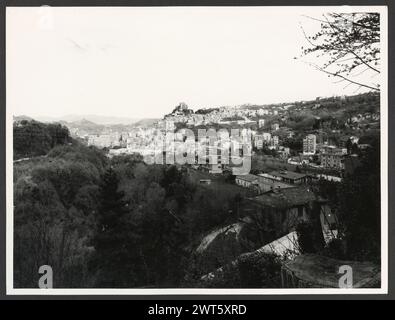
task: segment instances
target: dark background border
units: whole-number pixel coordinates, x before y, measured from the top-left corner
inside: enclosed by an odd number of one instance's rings
[[[394,179],[391,179],[394,167],[394,151],[391,147],[394,143],[394,131],[391,125],[394,121],[394,113],[391,107],[394,101],[394,92],[390,89],[395,88],[393,63],[395,59],[394,54],[394,32],[395,28],[394,21],[395,16],[394,5],[391,0],[383,1],[351,0],[333,1],[305,0],[298,1],[272,0],[259,1],[249,0],[182,0],[167,1],[163,0],[78,0],[9,0],[0,3],[0,119],[0,300],[21,300],[25,299],[46,300],[76,299],[81,300],[94,299],[151,300],[167,300],[171,299],[184,300],[198,299],[211,300],[275,300],[279,299],[290,300],[308,300],[341,299],[354,300],[358,299],[368,300],[395,299],[394,285],[395,281],[394,271],[395,253],[394,249],[395,239],[395,227],[393,210],[395,201],[391,196],[394,190]],[[118,295],[114,296],[102,295],[72,295],[30,296],[6,296],[6,289],[6,204],[5,147],[6,102],[5,63],[5,14],[6,6],[42,6],[40,5],[61,6],[336,6],[342,5],[359,6],[373,6],[386,5],[388,9],[388,134],[388,248],[388,295],[357,295],[353,294],[343,295],[238,295],[145,295]]]

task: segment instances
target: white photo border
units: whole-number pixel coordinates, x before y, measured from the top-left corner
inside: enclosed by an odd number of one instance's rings
[[[282,6],[267,6],[254,8],[275,8],[281,11],[296,8],[316,9],[320,11],[326,10],[330,12],[380,12],[381,73],[380,98],[380,122],[381,148],[380,152],[381,166],[381,282],[381,288],[313,288],[287,289],[283,288],[269,289],[207,289],[185,288],[151,289],[68,289],[59,288],[49,289],[31,288],[27,289],[21,288],[14,288],[13,283],[13,224],[14,218],[13,209],[13,112],[6,106],[6,295],[35,295],[39,296],[52,295],[210,295],[312,295],[343,295],[388,294],[388,6],[371,6]],[[162,7],[150,7],[159,11]],[[193,7],[177,7],[178,9],[183,8],[193,9]],[[22,9],[25,7],[18,7],[11,10]]]

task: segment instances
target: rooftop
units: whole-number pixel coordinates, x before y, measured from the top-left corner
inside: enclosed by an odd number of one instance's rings
[[[298,173],[290,171],[273,171],[269,173],[270,175],[275,176],[281,177],[283,178],[296,180],[299,179],[306,177],[306,174]]]
[[[264,175],[260,175],[256,177],[258,178],[257,183],[260,184],[268,186],[286,188],[294,188],[296,185],[283,182],[282,181],[274,180],[270,179],[268,182]]]
[[[288,234],[271,242],[249,254],[259,255],[263,253],[273,253],[284,258],[285,257],[293,258],[300,253],[298,242],[298,235],[296,231],[293,231]]]
[[[379,287],[380,281],[380,267],[370,262],[345,261],[334,259],[328,257],[311,254],[299,255],[292,261],[289,262],[284,265],[284,269],[291,273],[298,281],[302,282],[302,287],[321,287],[339,288],[339,266],[349,265],[353,271],[353,288],[372,287]]]
[[[288,208],[292,207],[306,204],[310,202],[318,199],[313,192],[309,188],[305,187],[297,187],[293,188],[288,188],[272,191],[249,199],[254,202],[264,206],[276,208]]]
[[[258,178],[258,176],[251,174],[248,174],[244,175],[237,175],[236,178],[237,179],[243,180],[251,182],[256,181]]]

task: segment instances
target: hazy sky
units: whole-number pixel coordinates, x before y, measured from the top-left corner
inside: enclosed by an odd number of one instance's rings
[[[169,112],[180,102],[185,102],[194,109],[247,103],[260,104],[310,99],[320,96],[351,94],[355,93],[355,86],[343,90],[345,84],[335,84],[333,80],[293,57],[300,56],[302,46],[307,44],[298,23],[302,23],[307,32],[314,32],[318,26],[315,22],[301,15],[318,16],[323,12],[320,8],[221,7],[200,7],[192,8],[165,8],[7,8],[6,40],[7,106],[16,115],[58,116],[70,114],[93,114],[141,118],[160,117]]]

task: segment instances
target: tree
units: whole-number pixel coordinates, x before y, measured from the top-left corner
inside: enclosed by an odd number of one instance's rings
[[[325,241],[323,236],[321,222],[320,218],[321,210],[321,204],[317,201],[312,201],[306,208],[308,212],[309,221],[301,221],[297,224],[296,229],[298,236],[298,243],[301,253],[313,253],[321,251],[325,245]]]
[[[103,176],[100,188],[100,197],[101,201],[97,216],[97,228],[93,240],[93,244],[95,248],[95,254],[91,262],[91,266],[96,269],[96,273],[97,280],[95,285],[98,287],[130,287],[135,286],[137,280],[134,274],[133,261],[136,256],[134,253],[133,236],[131,233],[132,227],[127,222],[127,217],[128,209],[124,200],[124,193],[118,190],[119,179],[113,169],[109,168]]]
[[[86,287],[89,276],[86,271],[86,265],[87,257],[90,253],[87,242],[93,223],[88,217],[91,210],[89,206],[93,199],[89,199],[94,192],[85,192],[88,187],[92,189],[96,186],[91,185],[81,188],[79,194],[79,200],[83,200],[86,205],[79,207],[80,201],[75,201],[75,206],[69,201],[61,201],[60,197],[66,197],[50,180],[45,174],[50,168],[42,166],[40,170],[42,174],[39,180],[35,174],[30,177],[22,176],[17,179],[14,189],[15,208],[14,213],[15,220],[14,235],[14,261],[15,271],[14,286],[19,287],[37,287],[37,270],[42,265],[51,265],[55,271],[53,283],[54,287]],[[67,181],[63,180],[65,185],[71,184]],[[63,176],[59,174],[58,179],[62,180]]]
[[[281,263],[279,257],[273,253],[263,253],[255,251],[255,252],[243,254],[238,259],[238,268],[241,286],[245,288],[276,288],[280,287],[281,283],[280,270],[281,272]]]
[[[58,145],[66,144],[72,141],[72,140],[69,134],[69,130],[64,126],[59,124],[46,124],[31,120],[33,121],[22,120],[13,124],[14,150],[14,157],[16,158],[40,156],[48,153],[50,149]]]
[[[380,86],[379,81],[373,83],[371,79],[380,74],[380,17],[379,13],[332,13],[323,15],[322,19],[310,18],[321,23],[320,31],[313,35],[307,35],[304,29],[301,28],[309,45],[306,49],[302,47],[303,55],[316,54],[316,58],[320,61],[325,60],[325,63],[308,63],[317,69],[325,73],[330,77],[335,77],[349,85],[357,85],[358,89],[364,87],[374,91],[380,91]]]
[[[380,151],[379,140],[371,141],[372,147],[364,152],[361,156],[361,165],[356,168],[353,174],[346,175],[340,183],[321,180],[319,183],[319,194],[328,200],[337,217],[338,222],[339,240],[342,241],[342,254],[348,259],[378,261],[380,260],[380,239],[381,215],[380,200],[381,196],[380,183]]]
[[[337,207],[342,236],[346,245],[346,254],[351,258],[359,260],[379,260],[380,256],[380,237],[381,215],[380,200],[381,196],[380,183],[380,147],[378,142],[372,144],[372,148],[365,153],[362,157],[362,165],[356,169],[353,175],[346,176],[343,181],[339,186],[337,196],[338,200]]]

